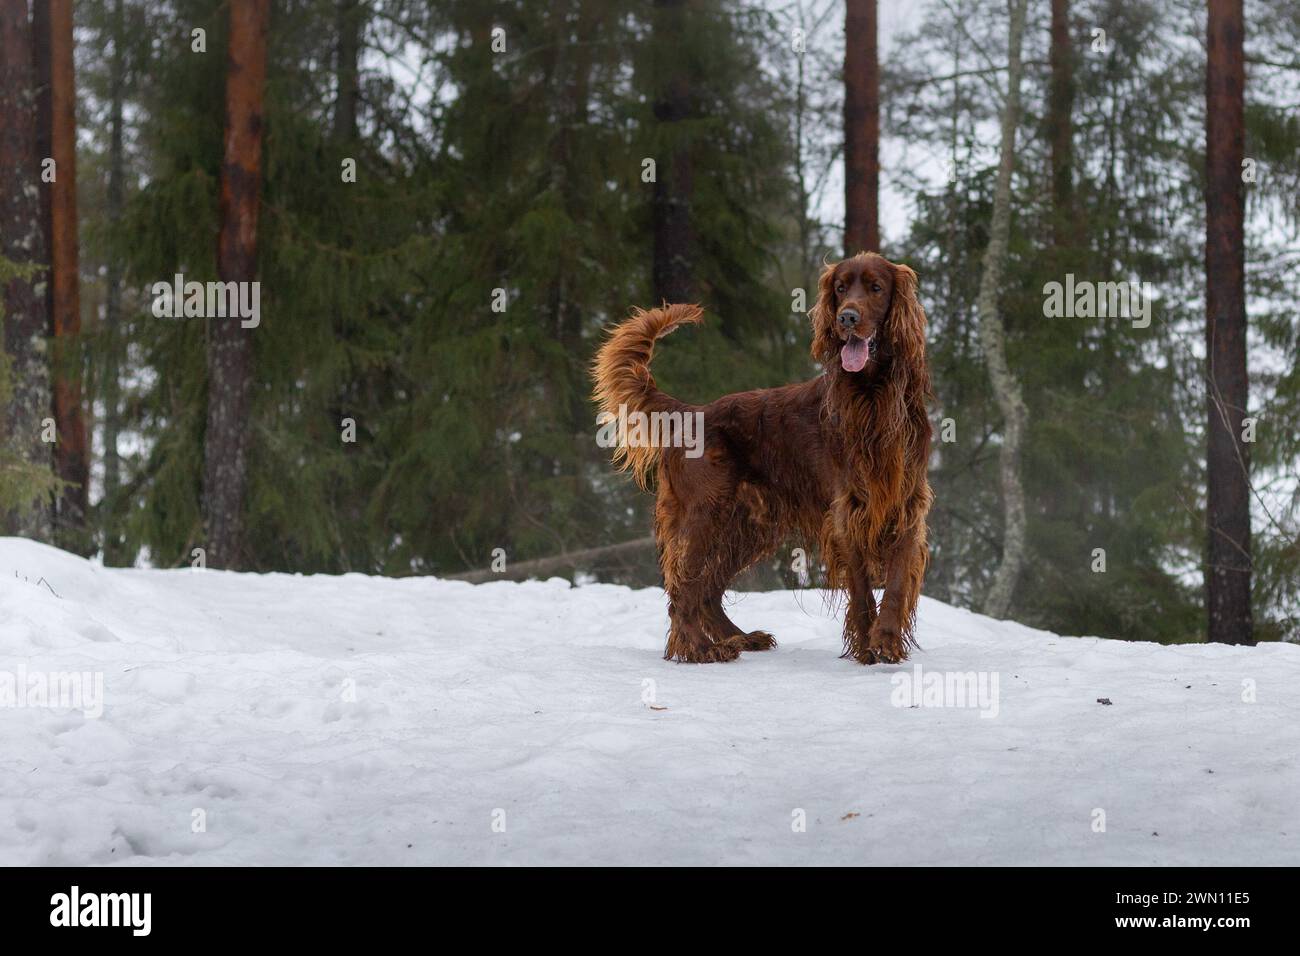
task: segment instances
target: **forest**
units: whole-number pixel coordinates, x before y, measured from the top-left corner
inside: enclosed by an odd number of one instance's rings
[[[664,341],[654,369],[661,387],[689,402],[813,377],[807,314],[823,264],[867,248],[914,268],[927,314],[934,432],[927,596],[1057,632],[1163,642],[1300,640],[1300,4],[1290,0],[646,0],[0,0],[0,275],[4,331],[0,373],[0,518],[4,530],[113,565],[487,578],[532,575],[656,585],[650,497],[612,469],[598,433],[588,368],[605,330],[636,306],[698,301],[706,323]],[[755,590],[808,584],[789,549],[744,579]]]

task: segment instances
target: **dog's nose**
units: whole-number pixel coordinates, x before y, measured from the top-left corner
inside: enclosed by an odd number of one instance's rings
[[[850,329],[856,326],[860,320],[860,314],[854,309],[850,307],[841,311],[838,316],[839,323],[845,327]]]

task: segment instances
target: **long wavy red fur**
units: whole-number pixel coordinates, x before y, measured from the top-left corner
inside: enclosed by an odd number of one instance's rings
[[[614,463],[631,469],[643,487],[656,487],[655,533],[671,615],[665,658],[687,661],[731,660],[744,650],[764,650],[775,643],[765,631],[744,632],[725,615],[721,601],[728,584],[744,569],[790,543],[818,544],[830,589],[847,596],[844,631],[845,655],[865,663],[904,660],[915,641],[915,615],[927,559],[926,520],[932,497],[926,474],[931,432],[926,406],[931,386],[925,355],[925,316],[917,298],[915,272],[870,253],[825,267],[812,311],[812,356],[826,368],[816,379],[788,386],[731,394],[703,406],[685,404],[659,390],[649,369],[655,340],[681,324],[701,321],[701,309],[689,304],[638,312],[613,330],[594,362],[595,398],[602,411],[703,413],[704,454],[691,458],[683,448],[635,446],[620,440]],[[855,289],[888,283],[891,294],[863,292],[863,329],[872,328],[880,351],[865,371],[851,374],[837,359],[845,340],[837,331],[837,311],[850,278]],[[873,591],[885,591],[878,606]]]

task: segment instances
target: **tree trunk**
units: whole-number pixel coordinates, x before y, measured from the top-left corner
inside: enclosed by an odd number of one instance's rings
[[[32,36],[26,0],[0,0],[0,223],[0,255],[15,265],[39,265],[45,248],[40,213],[39,157],[35,111],[36,85],[32,61]],[[19,460],[44,467],[50,462],[50,450],[41,438],[42,420],[49,415],[50,399],[45,298],[48,276],[43,272],[9,279],[4,288],[4,346],[10,360],[10,375],[13,391],[3,415],[4,440],[8,448]],[[45,541],[49,536],[49,509],[40,506],[26,511],[5,514],[4,531]]]
[[[878,251],[880,245],[878,219],[879,70],[877,48],[877,0],[846,0],[844,82],[845,253],[850,256],[862,251]]]
[[[590,88],[592,68],[592,37],[597,35],[602,6],[599,0],[576,0],[571,8],[557,4],[551,8],[558,21],[554,66],[551,81],[555,130],[550,150],[551,188],[562,199],[566,217],[580,222],[584,215],[584,183],[574,168],[581,151],[580,131],[586,130],[590,121]],[[574,279],[564,264],[556,264],[548,297],[548,304],[556,340],[570,359],[572,389],[565,387],[565,397],[555,402],[567,401],[569,410],[568,425],[574,435],[584,435],[591,407],[584,388],[587,372],[582,341],[583,322],[586,317]],[[572,41],[569,35],[569,23],[572,12]]]
[[[1001,484],[1004,508],[1003,555],[984,603],[983,613],[996,617],[1006,616],[1025,558],[1026,538],[1025,494],[1020,478],[1020,458],[1027,413],[1019,383],[1007,363],[1005,329],[998,310],[998,296],[1008,248],[1010,221],[1011,179],[1014,167],[1022,69],[1021,54],[1027,0],[1009,0],[1008,77],[1007,95],[1001,117],[999,164],[995,184],[989,242],[984,258],[977,303],[981,342],[994,394],[1004,420],[1000,462]]]
[[[360,95],[359,76],[359,62],[365,11],[359,0],[338,0],[337,21],[336,75],[338,88],[334,114],[333,131],[335,139],[343,143],[353,142],[357,137],[357,119]]]
[[[813,223],[805,147],[805,124],[809,106],[806,86],[805,53],[797,53],[796,58],[796,76],[793,137],[794,165],[798,190],[797,195],[797,220],[799,232],[799,284],[806,289],[815,286],[816,269],[812,247]],[[800,29],[806,29],[801,5],[798,9]]]
[[[653,34],[656,96],[652,110],[661,134],[657,142],[667,145],[668,154],[658,158],[653,198],[653,253],[652,276],[654,302],[692,302],[692,236],[690,210],[693,176],[690,148],[681,126],[690,116],[690,82],[687,65],[681,52],[686,40],[686,12],[684,0],[654,0]]]
[[[263,126],[263,102],[270,0],[247,0],[231,5],[226,84],[226,115],[220,193],[220,227],[216,270],[222,282],[249,283],[256,277]],[[204,509],[207,526],[207,563],[214,567],[240,567],[243,561],[243,499],[247,481],[247,457],[253,364],[252,329],[242,327],[239,317],[208,318],[208,403],[205,442]]]
[[[53,411],[57,436],[54,449],[55,473],[65,483],[56,494],[53,511],[56,544],[83,555],[91,551],[86,526],[89,474],[85,420],[82,404],[82,365],[80,357],[80,307],[76,161],[76,106],[72,0],[50,0],[34,5],[46,15],[34,20],[36,49],[45,51],[37,60],[38,80],[48,98],[48,109],[43,106],[38,113],[49,132],[49,154],[55,161],[56,180],[44,187],[49,197],[46,221],[51,270],[49,302],[52,338]]]
[[[1053,199],[1053,228],[1054,244],[1058,248],[1068,244],[1073,230],[1072,204],[1073,200],[1072,114],[1074,93],[1072,37],[1069,22],[1069,0],[1051,0],[1051,17],[1049,58],[1050,76],[1047,119]]]
[[[106,354],[103,389],[104,411],[104,489],[101,524],[105,563],[111,565],[123,563],[116,516],[118,491],[122,482],[118,443],[120,428],[120,395],[122,267],[116,244],[112,242],[107,250],[105,320]],[[106,205],[110,228],[115,230],[121,221],[124,200],[123,109],[125,66],[122,51],[124,36],[124,0],[115,0],[112,25],[112,54],[110,64],[110,142]]]
[[[1244,117],[1243,0],[1209,0],[1207,40],[1206,321],[1208,442],[1207,453],[1207,540],[1205,578],[1209,641],[1237,644],[1252,644],[1249,450],[1242,438],[1242,422],[1248,408],[1247,333],[1244,281],[1244,221],[1242,167],[1244,152]]]
[[[38,163],[53,158],[52,137],[53,116],[52,118],[50,3],[46,0],[34,4],[31,17],[31,64],[34,89],[35,149]],[[39,188],[39,202],[42,237],[40,261],[48,270],[51,266],[53,251],[52,219],[53,215],[53,184],[47,183],[42,176]],[[44,304],[48,336],[53,333],[53,275],[52,270],[45,275],[50,281],[44,283]],[[57,383],[57,371],[51,362],[51,383]]]

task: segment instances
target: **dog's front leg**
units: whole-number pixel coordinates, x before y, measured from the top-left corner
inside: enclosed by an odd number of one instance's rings
[[[901,532],[886,555],[885,566],[885,587],[879,614],[868,634],[867,645],[868,663],[880,662],[897,663],[907,659],[909,647],[915,644],[913,633],[916,613],[926,561],[926,547],[924,525],[916,524]]]
[[[845,564],[846,585],[849,597],[844,626],[844,651],[842,657],[850,657],[862,663],[873,663],[868,647],[869,636],[877,619],[877,605],[872,587],[867,557],[861,550],[851,549]]]

